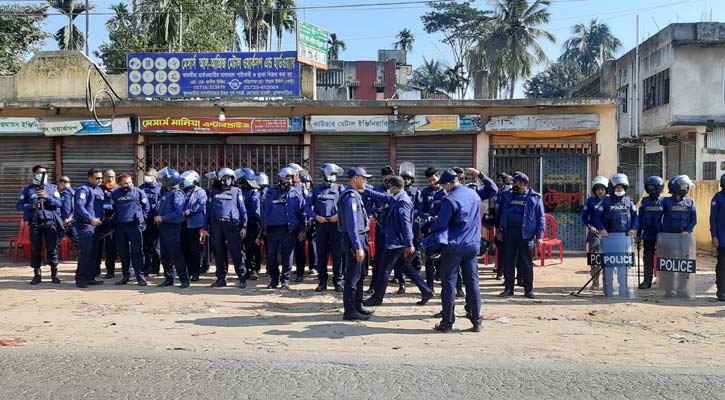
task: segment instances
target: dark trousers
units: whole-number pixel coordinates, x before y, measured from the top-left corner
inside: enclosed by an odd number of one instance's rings
[[[418,272],[412,266],[411,262],[404,257],[404,248],[396,248],[394,249],[386,249],[383,258],[376,268],[380,268],[377,274],[376,281],[373,282],[374,292],[373,296],[378,300],[382,301],[385,295],[389,277],[394,267],[398,264],[402,272],[410,278],[422,293],[430,293],[432,290],[426,283]]]
[[[716,282],[717,294],[721,296],[725,296],[725,247],[717,247],[718,255],[716,267]]]
[[[495,257],[495,268],[497,274],[503,274],[503,265],[505,265],[504,258],[505,260],[505,247],[503,241],[494,238],[494,245],[496,248],[497,254]]]
[[[363,245],[363,250],[365,254],[364,259],[360,262],[356,261],[355,250],[351,241],[347,233],[341,233],[341,243],[344,250],[344,255],[346,267],[343,296],[344,310],[345,314],[350,315],[362,309],[363,295],[363,284],[364,280],[367,275],[369,255],[369,251],[367,239],[367,234],[360,235],[360,239]]]
[[[441,291],[442,313],[442,323],[451,327],[455,321],[454,306],[455,308],[455,289],[458,278],[459,271],[462,271],[462,279],[466,289],[466,305],[467,309],[470,313],[470,319],[472,323],[480,324],[482,320],[480,313],[481,303],[478,272],[477,256],[479,249],[475,246],[465,248],[452,251],[447,249],[442,253],[441,264]]]
[[[145,265],[145,269],[144,270],[145,274],[159,274],[160,270],[160,262],[161,258],[160,253],[159,228],[157,224],[151,219],[147,219],[143,237]]]
[[[430,258],[432,257],[426,256],[425,261],[425,271],[426,283],[433,291],[434,287],[434,283],[435,279],[436,271],[440,272],[440,259],[435,261]]]
[[[652,284],[653,279],[654,267],[654,256],[655,256],[657,240],[643,240],[644,246],[643,258],[644,270],[644,284]]]
[[[374,239],[375,239],[374,245],[375,247],[375,256],[372,263],[372,274],[370,282],[370,288],[372,288],[374,283],[377,279],[377,272],[380,270],[376,267],[381,263],[382,258],[384,257],[385,247],[385,239],[384,230],[383,226],[376,221],[376,227]],[[364,241],[367,243],[367,236]]]
[[[521,228],[511,227],[506,231],[504,243],[505,243],[505,259],[507,260],[504,266],[505,290],[513,292],[515,280],[515,268],[518,273],[518,277],[522,281],[525,292],[529,292],[533,290],[533,262],[532,257],[534,249],[534,243],[532,239],[522,239]]]
[[[328,258],[332,258],[333,285],[342,285],[343,279],[341,236],[336,223],[325,223],[323,224],[318,224],[316,228],[316,261],[315,263],[317,267],[319,283],[324,284],[328,281],[328,274],[327,270]]]
[[[143,272],[144,268],[143,247],[143,236],[142,227],[136,223],[119,223],[116,227],[115,234],[118,253],[121,262],[123,278],[130,279],[130,269],[132,265],[138,282],[144,280]]]
[[[96,261],[95,254],[96,240],[95,227],[89,224],[77,223],[76,226],[79,236],[79,257],[76,270],[75,277],[76,282],[86,282],[94,279],[95,272]]]
[[[115,232],[113,227],[108,225],[108,223],[105,223],[96,229],[96,234],[98,238],[96,245],[96,266],[95,270],[96,274],[101,274],[101,262],[105,260],[106,273],[110,274],[115,274],[115,267],[117,252],[116,245]]]
[[[203,247],[200,242],[200,228],[189,228],[184,221],[181,227],[181,233],[182,251],[187,267],[189,276],[200,275],[201,271],[201,260]]]
[[[248,276],[251,271],[259,272],[261,259],[261,247],[255,243],[259,233],[259,227],[257,222],[252,221],[248,221],[247,234],[243,242],[245,256],[245,265]]]
[[[269,228],[267,234],[267,270],[270,276],[272,285],[276,286],[280,283],[289,283],[294,249],[297,242],[296,237],[296,232],[289,233],[287,226]],[[280,262],[282,266],[282,271],[280,275]]]
[[[52,220],[38,221],[30,226],[31,256],[31,268],[40,268],[43,260],[43,244],[45,244],[48,264],[53,268],[57,267],[59,262],[58,255],[58,227],[56,221]]]
[[[176,271],[181,282],[185,282],[189,280],[187,266],[181,251],[181,229],[180,224],[163,223],[159,225],[159,233],[161,252],[161,262],[163,266],[165,280],[174,281]]]
[[[63,239],[66,236],[75,244],[77,248],[80,248],[79,238],[78,231],[75,225],[71,225],[69,226],[65,226],[63,230],[59,233],[59,241]]]
[[[226,279],[228,268],[228,262],[227,251],[231,254],[232,260],[237,277],[241,282],[246,279],[245,270],[244,256],[240,234],[239,223],[231,221],[213,221],[211,228],[211,237],[216,265],[216,278],[222,280]]]

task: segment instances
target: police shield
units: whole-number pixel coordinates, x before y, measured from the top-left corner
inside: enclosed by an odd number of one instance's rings
[[[633,270],[634,260],[634,255],[632,252],[632,238],[623,233],[609,233],[607,237],[601,237],[600,244],[602,253],[601,262],[602,268],[604,275],[604,293],[605,297],[614,297],[616,292],[616,297],[629,299],[636,298],[637,278],[636,274]]]
[[[657,258],[656,265],[658,276],[658,295],[669,298],[675,298],[694,299],[696,286],[696,242],[693,234],[683,236],[678,233],[659,233],[657,239]]]

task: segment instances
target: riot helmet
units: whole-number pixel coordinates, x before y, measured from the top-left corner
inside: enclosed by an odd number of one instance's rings
[[[628,177],[624,174],[619,173],[613,176],[610,180],[610,190],[612,195],[618,195],[615,191],[615,186],[622,186],[625,192],[629,189],[629,184]]]
[[[342,168],[333,163],[326,163],[321,166],[321,176],[325,182],[333,183],[336,182],[338,175],[343,175],[344,172]]]
[[[654,197],[658,197],[662,193],[664,186],[664,182],[662,178],[657,176],[651,176],[647,178],[645,185],[645,191],[649,196]]]
[[[669,181],[668,186],[668,190],[671,195],[679,195],[685,197],[689,192],[689,190],[695,186],[691,179],[686,175],[679,175],[674,177]]]
[[[592,184],[592,188],[591,186],[592,193],[596,195],[596,190],[599,188],[603,188],[606,190],[608,189],[609,181],[609,179],[603,176],[597,176],[593,179]]]
[[[181,174],[181,183],[184,189],[186,188],[200,184],[200,176],[196,171],[190,170]]]
[[[163,186],[167,188],[173,188],[178,187],[181,180],[180,174],[176,170],[166,167],[157,173],[157,179],[160,179]]]
[[[217,176],[221,183],[222,187],[230,187],[233,185],[235,177],[235,172],[231,169],[226,167],[221,169],[217,172]]]

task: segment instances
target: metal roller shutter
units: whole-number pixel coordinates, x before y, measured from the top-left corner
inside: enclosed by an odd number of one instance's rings
[[[665,147],[666,153],[666,170],[665,172],[666,176],[672,177],[680,174],[680,147],[679,142],[673,142]]]
[[[684,137],[680,144],[680,164],[681,162],[680,170],[680,174],[687,175],[694,180],[696,179],[696,142],[694,137]]]
[[[16,210],[16,205],[23,187],[31,183],[32,177],[32,167],[39,164],[44,165],[48,171],[48,181],[54,183],[56,178],[55,171],[55,157],[53,139],[44,137],[2,137],[0,141],[0,215],[5,218],[0,220],[0,246],[7,247],[7,238],[18,235],[18,222],[4,222],[8,219],[21,218],[23,214]]]
[[[134,136],[128,135],[119,135],[110,136],[84,137],[63,137],[63,173],[69,177],[74,187],[86,182],[88,178],[88,170],[92,168],[106,169],[111,168],[116,172],[117,176],[124,173],[133,175],[135,171],[134,148]]]
[[[334,163],[345,169],[355,166],[363,166],[369,174],[374,175],[368,182],[373,185],[380,185],[380,169],[390,163],[389,140],[388,136],[323,136],[313,136],[314,152],[314,180],[319,179],[319,168],[326,163]]]
[[[470,135],[453,135],[445,136],[397,137],[396,158],[398,166],[403,162],[412,162],[416,166],[415,177],[417,186],[422,187],[426,186],[426,179],[424,173],[427,168],[432,166],[441,171],[453,167],[465,168],[474,166],[473,143],[474,137]],[[400,170],[396,167],[396,173]]]

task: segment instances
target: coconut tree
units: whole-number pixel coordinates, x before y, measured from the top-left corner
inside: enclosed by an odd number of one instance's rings
[[[449,91],[449,81],[445,71],[441,63],[437,60],[428,60],[424,58],[424,63],[414,71],[412,80],[413,84],[421,88],[426,89],[429,93],[433,93],[439,90]]]
[[[74,24],[74,20],[83,13],[94,8],[91,4],[87,9],[85,4],[75,0],[48,0],[48,5],[55,10],[67,18],[67,23],[56,32],[54,36],[61,50],[81,50],[85,45],[85,39],[84,35],[78,27]]]
[[[407,28],[400,31],[396,36],[397,40],[394,44],[394,48],[404,51],[406,55],[412,51],[415,40],[415,35]]]
[[[296,15],[296,5],[294,0],[275,0],[274,7],[265,19],[267,24],[272,27],[270,34],[275,33],[277,40],[277,51],[282,51],[282,40],[284,32],[293,33],[295,30],[297,13]],[[271,50],[272,40],[270,39],[268,44]]]
[[[336,33],[331,33],[328,42],[328,58],[331,60],[338,60],[341,51],[345,51],[347,47],[345,42],[337,37]]]
[[[608,25],[604,22],[600,22],[595,18],[590,21],[589,24],[577,24],[572,28],[573,36],[566,40],[564,44],[564,52],[560,59],[575,61],[580,65],[583,72],[587,75],[592,74],[600,68],[604,60],[608,59],[613,57],[614,53],[620,49],[622,45],[621,41],[613,35]]]
[[[196,2],[193,0],[142,0],[139,5],[142,15],[142,23],[147,26],[147,31],[151,41],[159,47],[164,47],[171,51],[175,49],[179,51],[183,51],[182,47],[184,26],[189,21],[189,17],[195,9]]]

